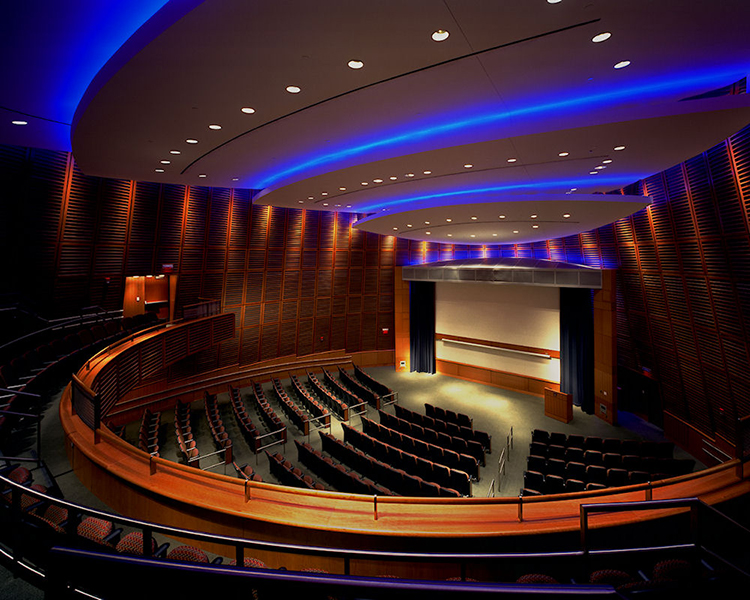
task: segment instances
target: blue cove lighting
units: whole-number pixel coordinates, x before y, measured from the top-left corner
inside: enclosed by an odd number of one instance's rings
[[[743,77],[750,69],[746,66],[682,73],[665,78],[654,79],[594,93],[571,95],[563,99],[558,92],[554,100],[527,103],[517,108],[499,111],[493,108],[476,108],[467,116],[436,116],[434,124],[415,128],[411,123],[401,130],[379,135],[368,140],[354,141],[335,151],[322,154],[311,153],[291,159],[284,167],[258,175],[249,186],[255,189],[262,189],[293,178],[301,179],[306,177],[305,173],[322,167],[335,168],[336,164],[377,151],[387,149],[407,148],[417,142],[435,140],[457,131],[468,132],[498,125],[511,119],[515,122],[552,116],[559,117],[583,113],[588,110],[616,109],[617,105],[636,101],[640,103],[661,99],[673,101],[674,97],[693,93],[697,89],[711,89]]]

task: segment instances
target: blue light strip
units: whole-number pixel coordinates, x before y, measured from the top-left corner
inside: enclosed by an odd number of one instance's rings
[[[698,75],[693,71],[688,75],[671,77],[654,82],[638,84],[598,93],[577,96],[534,104],[530,103],[512,110],[474,113],[469,117],[458,118],[442,117],[443,121],[428,127],[414,128],[345,147],[337,151],[307,158],[301,157],[287,167],[262,175],[249,185],[255,189],[263,189],[293,177],[301,176],[306,171],[337,163],[375,151],[438,138],[457,131],[462,131],[496,125],[506,120],[548,116],[552,115],[559,116],[564,112],[584,111],[594,106],[598,110],[605,108],[613,109],[617,103],[637,100],[641,101],[684,93],[691,93],[697,88],[709,88],[735,81],[750,71],[746,66],[707,71]]]
[[[529,190],[556,190],[562,194],[574,187],[581,188],[592,186],[622,187],[624,181],[629,183],[643,179],[651,174],[643,174],[608,176],[589,176],[590,179],[574,179],[543,181],[533,181],[521,183],[477,188],[470,188],[446,191],[416,196],[401,197],[367,205],[357,205],[356,212],[375,212],[400,206],[406,204],[412,205],[421,202],[425,204],[418,206],[412,206],[411,209],[418,210],[442,205],[445,199],[466,198],[470,196]],[[574,200],[575,195],[571,195]],[[528,196],[523,199],[528,200]],[[465,199],[463,203],[467,203]]]

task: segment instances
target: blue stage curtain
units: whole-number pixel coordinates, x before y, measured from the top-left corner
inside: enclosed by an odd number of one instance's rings
[[[561,391],[573,394],[573,403],[589,414],[594,414],[594,352],[593,297],[591,289],[560,288],[560,346]]]
[[[436,373],[435,343],[435,282],[421,282],[411,281],[410,289],[410,371],[417,372]]]

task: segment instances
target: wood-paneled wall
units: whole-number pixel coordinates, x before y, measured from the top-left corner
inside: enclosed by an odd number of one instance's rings
[[[748,232],[748,204],[750,200],[750,127],[692,159],[629,187],[624,192],[649,194],[655,198],[652,206],[618,222],[583,234],[529,244],[498,246],[464,246],[411,241],[353,231],[351,215],[252,206],[250,191],[135,182],[85,177],[67,153],[0,145],[0,244],[7,276],[0,278],[0,292],[21,292],[45,314],[68,314],[93,303],[112,308],[121,305],[125,275],[155,274],[162,263],[173,263],[179,275],[178,306],[194,302],[199,298],[220,298],[224,309],[237,313],[238,335],[219,349],[218,366],[239,362],[244,365],[269,357],[342,348],[350,351],[394,349],[394,266],[440,260],[490,256],[549,258],[617,270],[617,351],[619,367],[659,382],[661,409],[709,435],[733,439],[736,418],[750,413],[750,236]]]

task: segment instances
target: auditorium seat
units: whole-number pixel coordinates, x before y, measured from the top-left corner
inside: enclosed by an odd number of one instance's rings
[[[187,545],[180,545],[169,551],[165,558],[171,560],[198,563],[208,563],[209,561],[208,555],[202,549]]]

